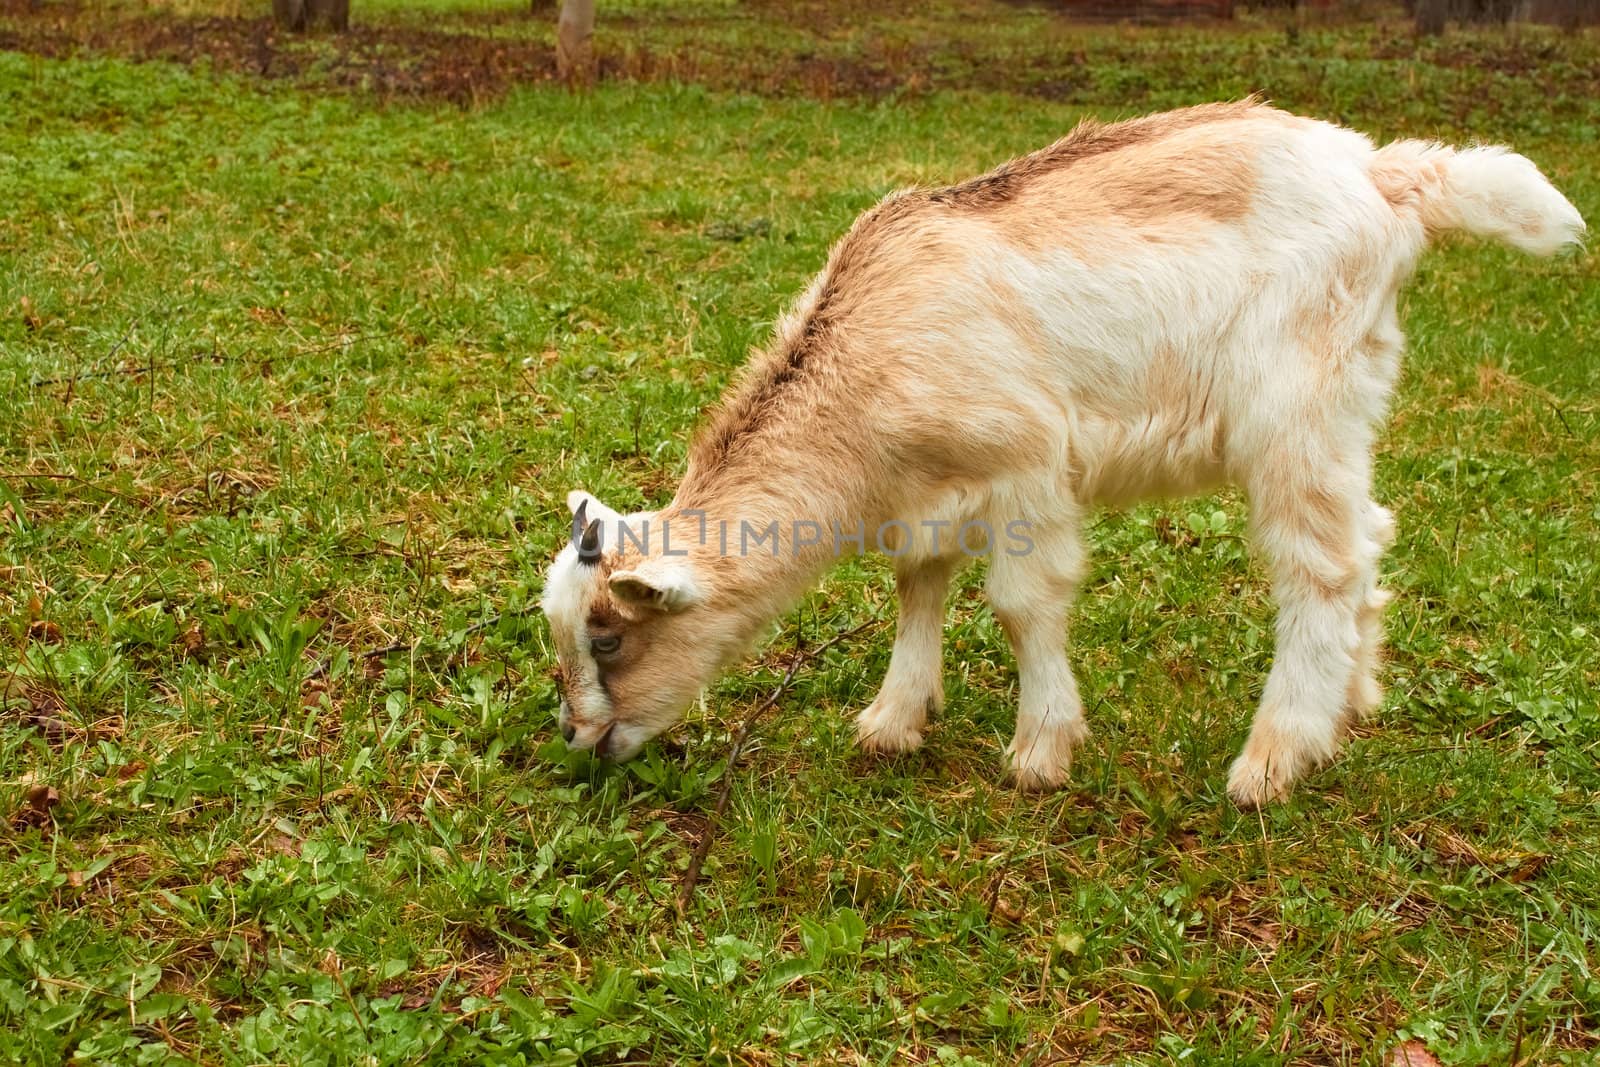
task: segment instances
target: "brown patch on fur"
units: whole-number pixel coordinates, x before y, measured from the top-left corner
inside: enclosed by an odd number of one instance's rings
[[[1276,578],[1289,581],[1325,600],[1341,600],[1351,596],[1360,576],[1357,515],[1344,495],[1308,476],[1297,478],[1292,486],[1275,488],[1269,496],[1251,498],[1260,529],[1273,528],[1279,536],[1302,548],[1288,557],[1274,551]],[[1283,463],[1296,462],[1286,458]]]
[[[1409,211],[1420,215],[1425,192],[1442,186],[1446,176],[1445,169],[1446,156],[1435,146],[1408,141],[1395,143],[1378,150],[1368,172],[1373,184],[1396,211]]]
[[[1416,167],[1374,162],[1369,169],[1369,176],[1380,193],[1397,211],[1402,209],[1420,211],[1423,187],[1421,175]],[[1437,179],[1438,169],[1436,165],[1429,168],[1432,175]]]
[[[1338,600],[1342,598],[1348,586],[1348,581],[1341,579],[1331,579],[1323,571],[1298,563],[1293,568],[1299,584],[1314,591],[1316,595],[1325,600]]]
[[[1145,389],[1152,409],[1175,421],[1174,427],[1167,432],[1174,439],[1191,439],[1201,432],[1210,437],[1211,458],[1220,464],[1223,457],[1222,425],[1211,410],[1210,380],[1198,379],[1190,370],[1191,364],[1183,359],[1169,343],[1157,348],[1149,364],[1145,378]]]
[[[1447,182],[1449,162],[1455,154],[1454,150],[1435,143],[1415,140],[1399,140],[1384,146],[1376,151],[1368,167],[1369,178],[1399,216],[1417,220],[1431,239],[1442,229],[1454,228],[1445,220],[1440,218],[1437,199]]]
[[[1295,560],[1293,565],[1302,580],[1319,595],[1327,599],[1341,599],[1348,595],[1358,576],[1358,570],[1352,547],[1354,534],[1350,509],[1342,497],[1322,487],[1313,485],[1302,489],[1297,499],[1299,506],[1290,513],[1289,519],[1300,531],[1302,536],[1316,545],[1324,565],[1314,567]]]
[[[1254,176],[1249,160],[1234,152],[1209,146],[1203,151],[1172,158],[1169,167],[1164,170],[1151,170],[1147,160],[1141,160],[1138,168],[1129,167],[1127,174],[1106,175],[1108,199],[1117,211],[1129,220],[1148,221],[1175,215],[1194,215],[1220,222],[1237,220],[1248,214],[1254,195]]]
[[[1082,218],[1102,231],[1108,226],[1137,230],[1144,239],[1182,240],[1189,226],[1173,217],[1234,221],[1249,210],[1255,188],[1251,141],[1220,145],[1201,127],[1240,120],[1300,121],[1254,101],[1205,105],[1109,125],[1087,120],[1052,146],[1010,162],[981,177],[948,188],[895,193],[859,218],[834,248],[818,282],[779,328],[774,345],[752,361],[746,375],[694,442],[679,500],[698,500],[717,478],[716,471],[746,455],[776,451],[758,444],[766,430],[787,419],[813,420],[801,436],[813,442],[823,435],[830,413],[815,410],[812,383],[853,369],[838,365],[841,343],[836,334],[858,310],[889,304],[906,278],[936,270],[940,262],[958,263],[976,243],[968,228],[980,215],[987,224],[998,224],[1017,246],[1031,249],[1071,246],[1074,219]],[[1029,324],[1017,324],[1026,341]]]
[[[1026,185],[1043,175],[1098,156],[1149,143],[1197,126],[1272,113],[1253,98],[1240,102],[1208,104],[1110,124],[1085,118],[1070,134],[1045,148],[1011,161],[978,178],[927,194],[928,202],[978,210],[996,207],[1014,199]]]
[[[558,659],[555,665],[551,668],[549,676],[557,691],[558,697],[564,700],[568,699],[567,695],[569,683],[567,670]]]
[[[591,631],[611,632],[620,628],[625,622],[624,617],[610,597],[598,598],[590,607],[586,622]]]
[[[701,480],[737,456],[764,429],[795,408],[789,394],[810,377],[835,354],[835,328],[869,291],[873,268],[889,259],[884,253],[892,235],[911,233],[910,220],[927,206],[926,193],[910,192],[893,195],[860,217],[830,253],[829,261],[817,282],[778,329],[773,346],[753,359],[740,383],[695,440],[683,489],[690,490],[690,499]]]
[[[1343,496],[1321,485],[1312,484],[1303,487],[1296,498],[1300,506],[1294,513],[1309,535],[1320,544],[1326,547],[1335,542],[1342,542],[1349,539],[1353,519],[1348,502]]]
[[[705,430],[694,441],[684,487],[692,491],[696,482],[696,472],[718,470],[781,411],[784,391],[802,377],[812,356],[815,339],[826,329],[826,311],[820,309],[808,320],[806,334],[798,343],[783,347],[773,355],[758,359],[730,400],[720,407]]]
[[[1313,353],[1331,355],[1336,349],[1337,320],[1332,305],[1332,293],[1327,299],[1302,306],[1295,315],[1293,333]]]
[[[617,652],[608,656],[595,658],[599,678],[618,721],[632,721],[639,709],[653,706],[658,693],[674,691],[686,666],[696,661],[691,649],[683,647],[684,636],[675,628],[675,620],[670,616],[650,611],[648,616],[631,621],[620,629],[609,631],[623,637]]]
[[[1254,722],[1242,756],[1255,758],[1267,767],[1273,791],[1285,795],[1287,788],[1310,771],[1326,764],[1338,754],[1347,736],[1345,730],[1336,730],[1327,751],[1318,751],[1307,743],[1308,739],[1298,731],[1274,718],[1258,714]]]
[[[1009,644],[1013,649],[1017,647],[1023,631],[1017,619],[1007,612],[995,611],[994,616]]]

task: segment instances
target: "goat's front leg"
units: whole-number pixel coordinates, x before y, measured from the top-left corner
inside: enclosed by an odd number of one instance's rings
[[[935,559],[901,563],[896,569],[896,585],[900,608],[896,637],[888,670],[877,698],[857,717],[857,741],[865,751],[888,754],[908,752],[920,747],[928,715],[943,708],[942,645],[946,595],[955,564],[951,560]]]
[[[1074,748],[1087,736],[1078,689],[1065,652],[1067,614],[1083,572],[1085,558],[1077,516],[1031,530],[1032,551],[1015,557],[1001,550],[992,559],[987,590],[995,615],[1010,641],[1018,664],[1020,687],[1016,732],[1007,752],[1010,773],[1019,788],[1041,790],[1057,788],[1066,781]]]
[[[1301,445],[1260,465],[1271,474],[1250,487],[1257,540],[1269,564],[1277,607],[1275,660],[1246,744],[1230,771],[1229,793],[1245,809],[1286,798],[1299,777],[1335,756],[1349,720],[1377,703],[1376,671],[1384,596],[1376,585],[1377,558],[1393,531],[1387,513],[1368,501],[1369,473],[1364,461],[1342,461],[1332,450],[1316,452]]]

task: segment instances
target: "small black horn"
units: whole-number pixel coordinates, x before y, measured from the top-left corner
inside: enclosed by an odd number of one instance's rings
[[[603,523],[603,519],[596,519],[587,526],[578,542],[578,556],[581,563],[592,564],[598,562],[602,553],[601,538]]]
[[[571,534],[571,540],[575,543],[579,541],[587,528],[586,513],[588,500],[586,496],[580,503],[573,516]]]

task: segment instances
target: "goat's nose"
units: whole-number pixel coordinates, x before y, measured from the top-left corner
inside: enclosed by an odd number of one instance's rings
[[[575,727],[569,722],[561,722],[560,729],[564,741],[570,744],[575,736]]]

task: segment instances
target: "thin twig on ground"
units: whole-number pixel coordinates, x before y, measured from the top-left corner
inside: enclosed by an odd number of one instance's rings
[[[723,773],[719,795],[683,875],[676,903],[679,916],[686,914],[703,867],[715,837],[715,832],[730,803],[735,767],[758,720],[786,696],[790,685],[801,667],[813,662],[831,647],[880,623],[882,618],[875,617],[851,629],[839,633],[811,649],[797,648],[791,657],[782,679],[768,697],[749,711],[734,736]]]
[[[121,376],[135,376],[151,374],[160,369],[170,369],[188,364],[209,363],[215,364],[238,363],[256,367],[263,367],[278,361],[333,351],[360,341],[381,337],[394,336],[397,331],[369,331],[347,336],[330,343],[292,350],[274,355],[253,357],[230,355],[221,350],[214,341],[210,350],[195,351],[186,359],[162,361],[151,360],[141,364],[124,364],[108,368],[55,377],[34,379],[29,383],[31,388],[74,383],[85,380]],[[109,352],[106,359],[113,357],[127,339],[127,334]]]
[[[82,378],[99,376],[100,372],[76,372],[72,374],[45,380],[35,379],[31,384],[32,388],[45,384],[60,384],[65,383],[72,385]],[[104,358],[108,361],[114,358],[130,339],[140,323],[140,319],[135,317],[122,335],[111,347]]]

